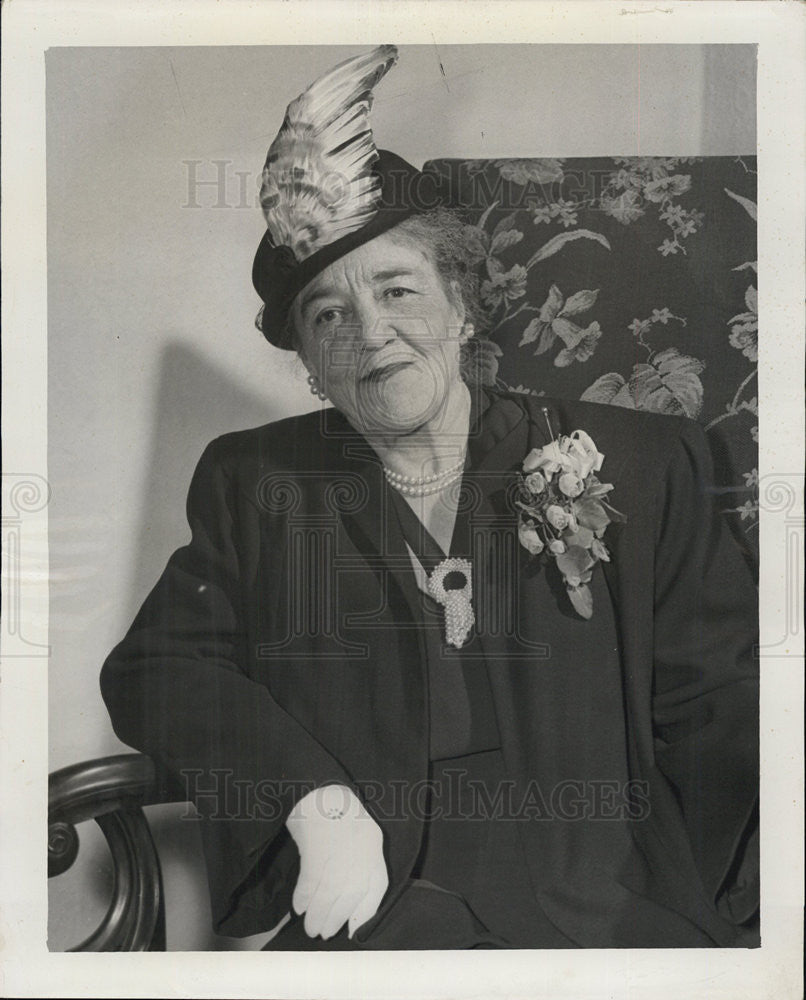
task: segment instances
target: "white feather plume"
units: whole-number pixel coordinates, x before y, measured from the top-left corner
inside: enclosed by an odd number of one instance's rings
[[[260,199],[271,240],[275,246],[291,246],[299,262],[340,237],[361,228],[375,213],[380,194],[378,180],[370,175],[377,153],[368,118],[373,99],[372,90],[398,59],[397,48],[391,45],[382,45],[367,53],[351,58],[336,66],[312,84],[288,106],[282,127],[269,149],[263,172]]]

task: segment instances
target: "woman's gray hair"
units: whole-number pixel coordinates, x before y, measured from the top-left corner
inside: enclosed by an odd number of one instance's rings
[[[440,206],[420,214],[409,217],[388,231],[389,235],[400,238],[425,253],[434,266],[442,281],[446,295],[455,303],[458,289],[465,315],[465,322],[472,324],[476,334],[483,333],[490,319],[480,303],[478,277],[476,271],[477,260],[468,249],[466,235],[466,223],[458,212]],[[293,310],[290,310],[286,322],[288,340],[299,353],[299,341],[293,318]]]
[[[424,251],[434,265],[443,282],[445,293],[455,301],[455,287],[458,287],[465,313],[465,321],[471,323],[477,332],[484,332],[489,319],[479,300],[479,283],[476,268],[478,259],[472,255],[468,247],[465,222],[457,211],[441,207],[437,207],[419,215],[411,216],[390,231],[391,235],[402,236],[418,248]]]

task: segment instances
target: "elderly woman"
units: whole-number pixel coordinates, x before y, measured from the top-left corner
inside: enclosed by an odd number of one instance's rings
[[[395,49],[384,46],[335,68],[292,103],[265,165],[262,199],[268,229],[255,258],[253,281],[265,304],[259,324],[268,341],[300,356],[314,391],[334,407],[216,439],[200,459],[187,499],[192,541],[174,554],[128,633],[103,666],[102,688],[117,734],[179,781],[201,815],[215,929],[232,936],[280,928],[269,948],[513,948],[721,946],[756,944],[757,677],[754,658],[755,590],[744,563],[711,507],[709,451],[699,427],[687,419],[481,390],[463,378],[463,359],[480,318],[458,218],[446,210],[434,182],[391,153],[375,150],[367,120],[372,88],[396,60]]]

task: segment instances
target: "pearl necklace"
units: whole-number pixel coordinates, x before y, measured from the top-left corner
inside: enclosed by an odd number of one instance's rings
[[[463,457],[459,462],[443,471],[429,476],[421,477],[405,476],[395,472],[387,467],[383,467],[384,474],[389,485],[405,495],[416,496],[427,496],[441,491],[461,477],[465,461]]]

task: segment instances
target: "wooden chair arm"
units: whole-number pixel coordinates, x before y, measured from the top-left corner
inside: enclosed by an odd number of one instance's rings
[[[101,758],[66,767],[49,775],[48,875],[54,877],[69,869],[78,854],[79,840],[75,825],[92,818],[97,822],[107,841],[113,860],[113,895],[107,913],[94,933],[70,952],[165,950],[165,919],[160,863],[142,806],[160,803],[184,801],[184,796],[158,773],[152,760],[141,754],[124,754]]]

